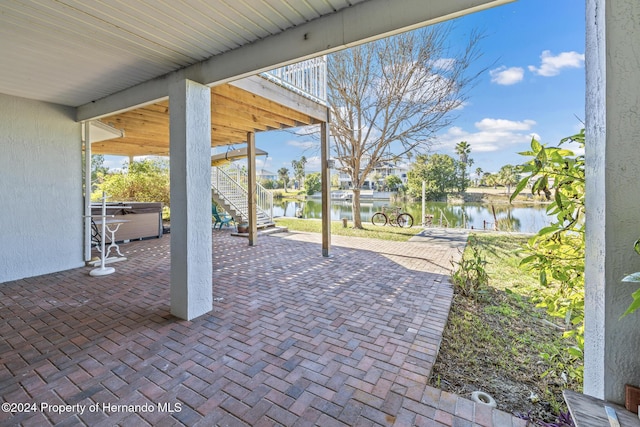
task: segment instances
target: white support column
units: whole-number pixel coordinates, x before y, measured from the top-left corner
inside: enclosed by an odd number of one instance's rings
[[[331,196],[330,198],[331,186],[330,169],[328,164],[330,156],[328,121],[321,123],[321,167],[322,217],[322,254],[325,258],[330,256],[331,237]]]
[[[190,320],[211,311],[213,302],[212,289],[211,172],[210,158],[211,154],[211,113],[210,89],[206,86],[187,80],[179,80],[171,84],[169,89],[170,117],[171,247],[171,313],[180,318]]]
[[[248,170],[248,205],[249,227],[249,246],[253,246],[257,245],[257,190],[256,167],[256,160],[255,133],[250,131],[247,135],[247,148]]]
[[[92,184],[91,177],[92,159],[90,122],[85,122],[84,131],[85,150],[84,167],[84,185],[85,189],[84,200],[84,261],[87,262],[91,260],[91,244],[92,240],[91,213],[91,198]]]
[[[632,284],[622,284],[621,280],[626,274],[640,270],[640,258],[633,250],[633,242],[640,237],[640,153],[638,149],[640,97],[640,52],[631,40],[640,40],[640,3],[636,0],[587,0],[586,20],[587,24],[586,66],[587,73],[586,186],[587,223],[585,287],[585,365],[584,393],[619,403],[624,402],[624,387],[626,383],[640,386],[640,312],[619,319],[631,301],[631,293],[639,287]]]

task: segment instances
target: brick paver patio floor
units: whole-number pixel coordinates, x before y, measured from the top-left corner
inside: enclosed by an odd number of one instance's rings
[[[322,258],[318,234],[286,233],[261,237],[255,247],[225,231],[214,231],[214,311],[189,322],[172,317],[169,306],[169,236],[120,246],[129,260],[115,264],[115,274],[91,278],[88,267],[0,284],[0,394],[4,403],[0,418],[1,425],[174,426],[305,426],[395,425],[400,426],[521,426],[522,420],[426,385],[439,347],[453,292],[447,276],[451,258],[458,256],[466,238],[464,234],[431,233],[403,243],[333,236],[332,258]]]

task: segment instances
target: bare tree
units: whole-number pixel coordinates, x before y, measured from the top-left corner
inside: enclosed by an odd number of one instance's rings
[[[486,68],[470,74],[470,66],[480,57],[478,45],[482,35],[473,32],[460,49],[450,47],[452,26],[440,24],[356,47],[330,55],[328,62],[328,96],[332,114],[333,154],[341,171],[349,176],[353,187],[353,209],[354,227],[362,228],[360,210],[360,189],[376,165],[426,151],[437,131],[450,124],[453,118],[451,112],[461,107],[472,84]]]

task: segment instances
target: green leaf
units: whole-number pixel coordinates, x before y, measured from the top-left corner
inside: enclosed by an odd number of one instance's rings
[[[510,202],[512,202],[521,192],[526,186],[528,182],[528,178],[523,178],[517,185],[510,197]]]
[[[534,152],[538,152],[543,149],[542,145],[534,138],[532,138],[531,145],[531,147]]]
[[[547,162],[547,153],[545,148],[541,146],[540,150],[537,155],[536,160],[540,161],[543,165],[544,164]]]
[[[539,257],[535,254],[533,255],[528,256],[521,260],[519,265],[522,266],[534,261]]]
[[[556,187],[555,192],[555,194],[554,194],[556,205],[561,209],[563,209],[562,197],[562,193]]]
[[[637,289],[632,295],[633,299],[634,299],[633,303],[632,303],[621,317],[622,318],[629,314],[633,313],[633,312],[639,308],[640,308],[640,289]]]
[[[566,149],[559,149],[558,152],[560,155],[565,157],[568,156],[574,156],[574,152],[570,150]]]
[[[557,227],[552,225],[552,226],[545,227],[539,230],[537,234],[539,236],[541,236],[559,231]]]
[[[636,253],[640,254],[640,239],[638,240],[634,243],[634,249]]]
[[[581,358],[583,354],[583,353],[579,347],[573,346],[574,347],[569,347],[567,350],[570,355]]]

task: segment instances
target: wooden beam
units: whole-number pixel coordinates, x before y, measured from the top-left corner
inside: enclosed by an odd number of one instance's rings
[[[229,99],[235,100],[238,104],[250,107],[254,107],[301,122],[309,122],[313,120],[306,114],[284,106],[283,105],[246,90],[230,85],[224,85],[215,88],[215,93],[219,95],[227,97]],[[287,89],[279,88],[283,91],[287,91]]]
[[[245,141],[246,137],[246,133],[241,131],[227,128],[219,126],[213,126],[212,129],[212,139],[215,139],[216,141],[227,140],[231,142],[234,141]]]
[[[224,127],[245,132],[252,132],[265,130],[270,127],[257,118],[254,119],[250,117],[234,115],[233,112],[227,111],[223,108],[215,113],[215,119],[211,121],[213,126]]]
[[[155,147],[145,143],[143,144],[134,141],[129,143],[107,144],[101,142],[92,144],[92,154],[118,155],[127,156],[132,155],[136,156],[143,155],[169,155],[169,147]]]
[[[330,175],[330,170],[328,166],[330,154],[329,138],[328,123],[329,119],[328,117],[329,113],[327,109],[326,113],[327,117],[327,121],[321,124],[321,177],[322,217],[322,254],[325,258],[330,256],[331,237],[331,199],[330,194],[331,190]]]
[[[257,243],[257,188],[256,171],[255,134],[250,131],[247,135],[248,174],[248,199],[249,233],[249,246],[255,246]]]
[[[280,128],[283,124],[283,120],[278,120],[275,115],[260,111],[250,111],[250,109],[244,108],[236,104],[227,103],[223,105],[217,104],[212,105],[212,112],[214,115],[219,113],[228,116],[236,117],[246,122],[252,122],[258,124],[260,127],[265,129],[270,128]],[[293,123],[293,120],[286,120],[289,122]]]
[[[326,110],[324,106],[314,101],[288,89],[283,90],[283,87],[259,76],[253,76],[232,82],[227,85],[241,89],[263,99],[267,99],[276,104],[282,107],[296,111],[320,121],[326,120]]]
[[[287,127],[296,127],[298,122],[286,111],[280,111],[280,112],[265,110],[249,104],[230,103],[230,99],[218,95],[220,100],[224,100],[227,102],[222,106],[218,106],[215,108],[225,108],[229,111],[240,114],[254,116],[260,120],[261,122],[270,127],[276,129]],[[307,117],[308,122],[312,120],[312,118]]]
[[[293,109],[282,105],[240,88],[228,85],[211,87],[211,109],[212,113],[211,146],[220,146],[245,142],[248,133],[260,132],[276,129],[314,124],[316,119]],[[124,131],[125,137],[108,141],[98,145],[93,145],[94,151],[99,154],[134,155],[167,155],[169,151],[169,101],[160,101],[129,111],[103,118],[102,121]],[[288,89],[276,86],[280,92],[289,92]],[[287,98],[283,93],[279,98]]]

